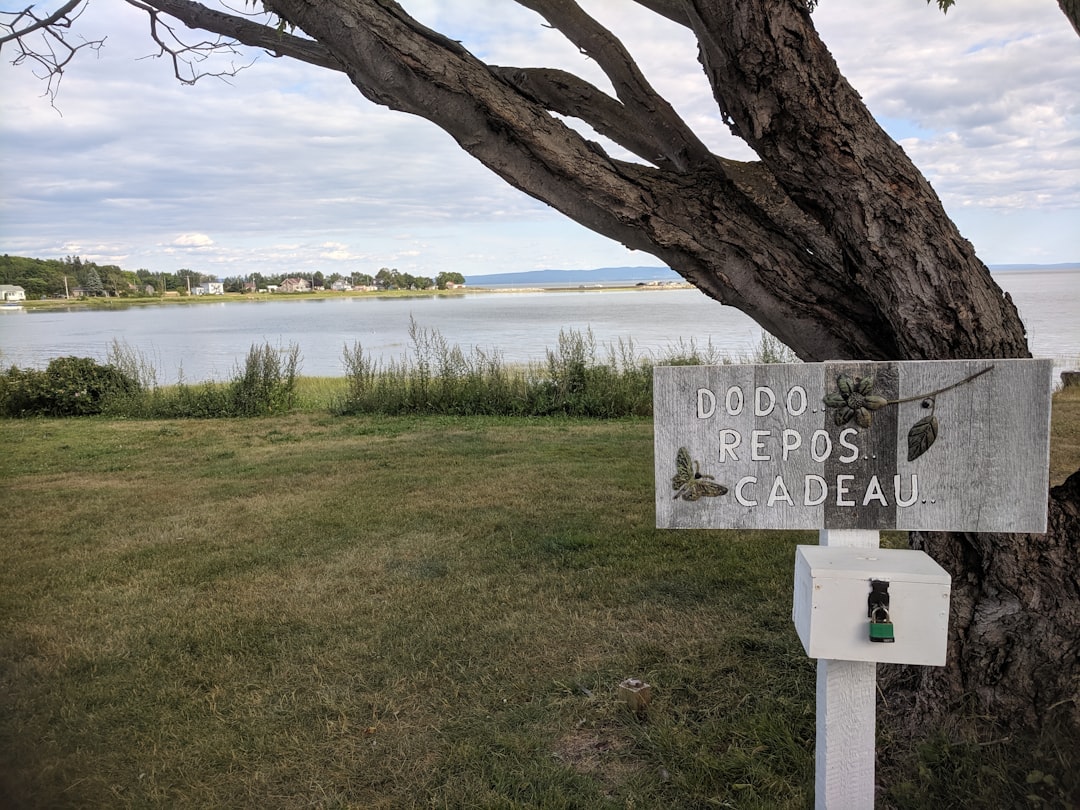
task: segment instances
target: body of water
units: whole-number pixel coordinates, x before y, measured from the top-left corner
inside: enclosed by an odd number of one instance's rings
[[[557,345],[560,330],[592,331],[602,360],[609,346],[632,341],[637,356],[664,357],[680,343],[712,348],[735,360],[749,358],[760,346],[762,330],[742,312],[720,305],[694,289],[633,289],[596,291],[495,292],[411,298],[348,297],[313,300],[234,301],[185,305],[141,305],[115,310],[7,310],[0,313],[0,365],[42,368],[54,357],[73,355],[106,359],[114,340],[139,352],[157,371],[158,383],[230,379],[252,345],[300,346],[302,375],[344,376],[343,348],[359,342],[368,356],[397,361],[411,354],[410,323],[439,333],[449,344],[499,354],[506,363],[542,362]],[[998,281],[1011,294],[1026,322],[1034,355],[1053,358],[1058,370],[1080,366],[1080,271],[1019,271],[995,274]]]

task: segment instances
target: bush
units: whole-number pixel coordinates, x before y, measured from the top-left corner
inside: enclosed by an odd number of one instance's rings
[[[91,358],[63,357],[52,360],[44,371],[12,367],[0,380],[0,415],[8,417],[25,417],[39,415],[60,417],[90,415],[104,412],[117,402],[139,393],[139,382],[112,365],[100,364]]]
[[[293,407],[296,393],[296,381],[299,364],[299,349],[294,343],[286,350],[279,351],[267,344],[251,347],[247,356],[244,369],[237,372],[230,386],[231,416],[252,416],[287,412]]]
[[[561,330],[556,351],[548,350],[545,374],[532,381],[529,412],[535,415],[551,414],[611,418],[633,415],[646,416],[652,413],[652,373],[650,364],[637,359],[633,343],[620,340],[616,347],[609,347],[606,363],[597,361],[595,340],[590,328],[585,333]]]

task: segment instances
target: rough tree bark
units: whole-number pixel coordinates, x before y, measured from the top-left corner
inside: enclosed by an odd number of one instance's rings
[[[913,547],[924,549],[954,575],[948,667],[917,672],[912,716],[933,715],[965,696],[973,696],[979,708],[1012,727],[1037,728],[1047,722],[1059,722],[1080,729],[1080,585],[1076,573],[1080,567],[1080,469],[1050,493],[1047,533],[1030,535],[925,533],[913,536]]]
[[[391,0],[264,0],[264,6],[311,39],[181,0],[142,0],[134,5],[173,16],[186,24],[347,74],[359,91],[376,103],[425,118],[443,128],[466,151],[511,184],[604,236],[658,257],[715,300],[744,311],[806,359],[928,359],[1029,356],[1024,331],[1016,309],[946,214],[936,194],[899,146],[878,126],[817,35],[807,5],[799,0],[640,0],[640,4],[691,29],[699,44],[699,58],[725,121],[760,156],[756,162],[736,162],[711,153],[649,85],[621,43],[570,0],[517,0],[540,14],[602,68],[615,90],[614,97],[565,71],[484,64],[456,42],[421,25]],[[1032,724],[1060,711],[1078,726],[1076,629],[1080,615],[1075,543],[1080,481],[1074,481],[1050,499],[1052,531],[1044,537],[930,534],[915,539],[954,575],[951,665],[945,670],[920,669],[918,698],[928,720],[972,693],[995,715]],[[576,116],[642,161],[616,160],[551,114]]]

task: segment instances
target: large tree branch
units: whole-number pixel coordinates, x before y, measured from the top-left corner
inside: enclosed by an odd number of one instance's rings
[[[879,317],[854,298],[825,312],[822,302],[845,298],[837,288],[841,251],[831,236],[794,206],[762,170],[715,159],[687,177],[615,161],[501,79],[487,66],[456,45],[432,38],[397,6],[347,0],[315,4],[301,0],[269,0],[272,9],[327,45],[361,92],[380,104],[422,116],[444,128],[467,151],[514,186],[542,200],[595,231],[663,259],[712,296],[745,310],[783,339],[799,346],[807,357],[837,357],[859,353],[880,356],[896,350],[884,335]],[[834,325],[824,329],[820,315]]]
[[[574,0],[516,0],[520,4],[538,12],[584,53],[596,61],[612,83],[617,96],[637,122],[638,127],[654,130],[653,140],[662,147],[666,162],[680,170],[709,161],[711,153],[682,120],[671,105],[652,88],[618,38],[581,9]]]
[[[1072,25],[1077,34],[1080,34],[1080,0],[1058,0],[1060,8]]]
[[[580,119],[604,136],[646,161],[663,168],[685,170],[685,163],[676,166],[668,157],[667,145],[659,140],[651,127],[640,125],[644,122],[622,104],[593,85],[566,71],[542,68],[520,68],[492,66],[493,71],[527,97],[554,112]]]
[[[640,5],[672,21],[688,28],[692,27],[691,18],[682,0],[634,0]]]
[[[266,7],[316,39],[365,96],[382,105],[422,116],[444,129],[470,154],[515,187],[547,203],[594,231],[661,258],[708,294],[745,311],[808,359],[858,356],[879,358],[898,355],[902,351],[893,341],[882,312],[858,296],[842,272],[844,252],[832,234],[798,208],[762,166],[739,165],[713,157],[684,179],[611,159],[453,41],[415,22],[398,4],[373,0],[267,0]],[[268,48],[265,26],[254,39],[233,17],[207,17],[182,0],[144,0],[181,16],[182,20]]]

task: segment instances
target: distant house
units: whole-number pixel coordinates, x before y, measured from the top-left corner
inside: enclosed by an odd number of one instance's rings
[[[338,279],[331,284],[331,290],[340,292],[345,291],[351,291],[353,288],[351,284],[347,281]]]
[[[311,290],[311,284],[307,279],[291,277],[283,280],[278,287],[278,292],[289,293],[307,292]]]
[[[191,291],[196,295],[224,295],[223,282],[203,282]]]
[[[16,285],[0,284],[0,301],[5,302],[20,302],[26,300],[25,290],[20,286]]]

